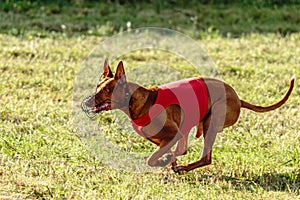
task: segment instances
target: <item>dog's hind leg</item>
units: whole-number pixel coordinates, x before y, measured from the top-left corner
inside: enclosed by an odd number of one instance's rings
[[[202,167],[211,164],[212,147],[214,143],[216,137],[217,131],[216,131],[212,129],[208,132],[208,131],[204,129],[204,146],[201,158],[199,161],[187,165],[179,166],[174,166],[172,167],[173,171],[177,173],[181,173],[184,171],[189,171],[199,167]]]
[[[201,158],[199,161],[187,165],[179,166],[173,166],[172,169],[177,173],[181,173],[184,171],[189,171],[199,167],[202,167],[211,164],[212,148],[215,141],[216,136],[218,132],[222,131],[226,114],[226,110],[224,107],[224,102],[222,101],[219,103],[215,104],[212,108],[212,114],[209,116],[207,118],[204,122],[203,126],[204,146]]]
[[[203,122],[200,122],[197,127],[196,136],[194,137],[199,138],[202,134],[203,136]]]
[[[176,148],[174,152],[174,155],[175,157],[187,154],[188,142],[188,134],[184,134],[182,138],[178,141]],[[203,122],[200,122],[197,128],[196,137],[197,138],[199,138],[202,134],[203,136]],[[176,166],[177,164],[175,160],[172,164],[172,166]]]

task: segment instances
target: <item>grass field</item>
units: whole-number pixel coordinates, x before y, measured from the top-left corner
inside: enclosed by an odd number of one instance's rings
[[[300,97],[299,81],[300,73],[300,28],[299,5],[267,7],[232,5],[189,5],[184,6],[139,4],[135,6],[112,3],[95,4],[79,6],[56,6],[51,4],[41,7],[36,4],[1,4],[0,65],[1,76],[0,81],[0,199],[300,199],[300,127],[299,123]],[[158,26],[172,28],[183,32],[194,38],[209,54],[216,64],[219,77],[231,85],[242,99],[256,104],[267,105],[279,100],[286,91],[292,74],[296,76],[295,88],[288,102],[278,110],[260,115],[244,109],[238,123],[218,134],[213,153],[213,163],[209,166],[181,175],[174,174],[169,168],[162,168],[154,172],[135,172],[110,168],[102,161],[93,156],[77,136],[78,130],[72,122],[72,100],[74,79],[82,63],[92,50],[113,34],[126,29],[126,24],[130,20],[133,28],[148,26]],[[123,57],[126,66],[138,65],[149,60],[176,66],[184,71],[183,61],[175,59],[167,54],[155,52],[134,52]],[[152,144],[139,138],[134,144],[126,143],[126,138],[122,137],[122,142],[126,148],[132,148],[136,151],[149,152],[155,148]],[[179,161],[185,163],[197,160],[201,153],[202,139],[198,139],[194,148],[189,149],[188,154]],[[118,142],[115,136],[122,133],[116,128],[108,132],[108,137]],[[173,13],[182,13],[176,20]]]

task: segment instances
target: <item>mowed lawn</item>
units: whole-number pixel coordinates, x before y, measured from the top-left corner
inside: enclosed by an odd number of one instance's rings
[[[111,36],[112,32],[101,34],[80,33],[81,30],[58,31],[43,29],[48,23],[56,25],[56,18],[49,18],[44,25],[35,27],[32,33],[28,28],[20,32],[11,25],[4,26],[0,40],[0,199],[300,199],[300,88],[300,34],[284,21],[276,21],[278,27],[284,27],[288,31],[281,34],[275,30],[251,33],[246,25],[244,35],[242,23],[233,29],[237,35],[223,34],[230,26],[224,28],[220,32],[214,29],[191,29],[183,32],[193,37],[210,56],[216,64],[218,77],[231,85],[243,100],[260,105],[269,105],[281,99],[287,90],[291,76],[295,75],[295,87],[288,102],[277,110],[267,113],[256,113],[244,109],[237,124],[218,134],[213,153],[213,163],[209,166],[192,171],[182,175],[174,174],[169,167],[158,169],[154,172],[136,172],[118,169],[107,166],[106,162],[93,156],[78,137],[79,130],[72,120],[73,88],[74,80],[82,64],[91,51]],[[125,66],[141,65],[149,60],[184,69],[183,61],[158,51],[148,52],[141,51],[122,56]],[[151,152],[155,147],[147,141],[139,138],[134,144],[124,136],[119,138],[120,130],[116,128],[106,132],[115,143],[120,139],[127,149],[133,147],[136,152]],[[203,138],[192,141],[196,144],[189,149],[188,154],[180,159],[180,164],[195,161],[200,157]],[[11,21],[9,13],[1,11],[2,15]],[[256,27],[267,27],[262,22]],[[88,22],[88,18],[83,18],[81,23]],[[33,24],[32,19],[28,19],[28,24]],[[142,22],[134,27],[143,27]],[[175,25],[180,28],[182,22]],[[283,8],[284,15],[288,8]],[[23,17],[22,13],[15,16]],[[110,127],[118,126],[111,123]],[[161,14],[156,18],[156,24]],[[152,25],[148,20],[146,25]],[[163,22],[162,27],[169,22]],[[101,28],[107,29],[107,24]],[[116,60],[112,66],[115,69]],[[280,8],[276,12],[281,13]]]

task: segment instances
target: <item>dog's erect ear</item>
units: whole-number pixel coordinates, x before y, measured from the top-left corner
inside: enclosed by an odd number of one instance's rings
[[[104,63],[103,76],[105,79],[107,77],[112,78],[113,76],[113,74],[110,68],[108,63],[108,59],[106,58]]]
[[[115,76],[114,79],[120,81],[118,82],[122,84],[126,83],[126,79],[125,72],[123,65],[123,63],[124,62],[120,61],[117,67],[116,74],[115,72]]]

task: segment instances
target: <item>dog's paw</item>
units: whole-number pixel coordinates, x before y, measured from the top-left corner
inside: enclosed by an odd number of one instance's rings
[[[182,175],[185,171],[186,173],[186,167],[184,166],[180,166],[176,165],[178,166],[172,166],[172,170],[176,173],[180,175]]]
[[[173,156],[175,156],[171,153],[166,153],[168,154],[164,154],[159,160],[158,158],[158,163],[160,167],[163,167],[169,164],[169,163],[174,161]]]

